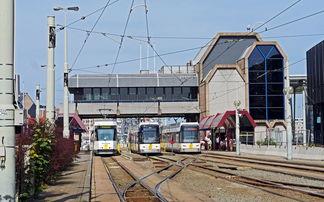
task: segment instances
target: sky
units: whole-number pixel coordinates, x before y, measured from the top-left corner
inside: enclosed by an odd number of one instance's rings
[[[126,28],[125,36],[139,36],[134,38],[125,37],[121,47],[117,62],[138,59],[147,55],[154,56],[153,50],[149,47],[148,51],[145,43],[139,40],[146,40],[147,32],[144,0],[135,0],[132,12],[129,11],[133,0],[36,0],[16,0],[16,72],[21,75],[21,90],[28,93],[35,99],[35,85],[40,84],[42,89],[41,104],[45,104],[46,90],[46,68],[40,66],[47,63],[47,16],[55,16],[56,25],[64,25],[64,11],[53,11],[54,7],[65,7],[79,6],[79,11],[67,11],[67,24],[75,22],[68,27],[68,58],[69,65],[72,70],[70,74],[109,73],[139,73],[141,63],[143,69],[147,68],[153,71],[164,65],[184,65],[195,57],[199,49],[166,55],[162,54],[204,46],[207,42],[219,32],[246,32],[248,27],[255,27],[267,21],[298,0],[191,0],[146,0],[148,10],[147,17],[149,35],[157,53],[163,56],[149,59],[138,60],[131,62],[105,66],[105,64],[115,64],[121,36]],[[271,28],[323,10],[324,6],[324,0],[302,0],[295,5],[256,31],[264,31],[266,26],[268,30],[260,34],[264,41],[277,41],[288,57],[291,74],[306,74],[306,51],[324,39],[324,30],[323,26],[324,12],[314,16],[272,30]],[[63,30],[57,30],[57,46],[55,50],[56,106],[63,102],[63,79],[64,49]],[[300,101],[297,105],[297,110],[302,108]],[[81,30],[93,30],[92,34]],[[112,5],[103,9],[108,2]],[[79,20],[85,15],[85,20]],[[311,36],[296,36],[298,35],[313,35]],[[126,26],[128,15],[129,19]]]

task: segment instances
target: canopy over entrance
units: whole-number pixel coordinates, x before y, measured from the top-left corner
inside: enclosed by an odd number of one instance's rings
[[[84,124],[80,118],[78,114],[74,113],[70,113],[69,116],[69,122],[70,128],[73,132],[78,133],[84,132],[88,132],[87,128]],[[58,114],[58,119],[56,119],[60,122],[58,124],[63,126],[63,114],[59,113],[61,114]]]
[[[235,111],[227,111],[223,113],[218,113],[213,115],[207,116],[202,118],[199,125],[201,130],[206,130],[218,128],[222,127],[227,128],[235,128]],[[238,113],[243,115],[240,118],[240,127],[244,126],[248,127],[251,126],[254,128],[256,127],[256,123],[248,112],[249,111],[242,110]]]

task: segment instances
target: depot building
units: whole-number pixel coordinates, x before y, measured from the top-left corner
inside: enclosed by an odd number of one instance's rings
[[[276,140],[285,142],[287,124],[285,120],[287,105],[284,98],[283,89],[290,84],[286,79],[287,73],[287,57],[278,43],[274,41],[263,41],[261,37],[256,33],[218,33],[197,55],[190,63],[194,64],[196,70],[198,74],[199,90],[200,127],[207,130],[210,129],[216,133],[225,133],[227,137],[235,137],[235,107],[234,102],[239,103],[238,109],[244,112],[240,119],[241,125],[240,124],[241,133],[254,133],[254,135],[246,139],[246,143],[253,144],[259,141],[263,141],[270,132]]]

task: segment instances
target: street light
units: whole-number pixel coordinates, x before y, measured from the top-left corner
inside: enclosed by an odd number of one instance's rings
[[[290,106],[286,107],[286,112],[287,130],[286,134],[287,144],[287,159],[290,160],[292,159],[292,136],[291,119],[292,118],[291,113],[292,109],[290,108],[292,107],[291,102],[291,94],[292,94],[294,90],[290,85],[289,87],[285,87],[283,90],[283,92],[285,96],[285,102]]]
[[[66,11],[70,10],[74,11],[78,11],[79,9],[79,7],[72,7],[64,8],[60,7],[56,7],[52,9],[55,11],[59,11],[63,10],[64,12],[64,92],[63,111],[63,115],[64,113],[63,120],[63,127],[64,125],[63,133],[63,137],[68,138],[69,138],[70,133],[69,130],[69,119],[68,92],[68,75],[69,71],[68,60],[68,53],[67,48],[68,50],[67,43],[68,38],[67,35],[67,28],[66,30],[67,24],[67,13]]]

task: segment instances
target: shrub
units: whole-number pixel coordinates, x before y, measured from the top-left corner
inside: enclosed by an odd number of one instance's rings
[[[47,184],[54,180],[56,175],[68,166],[73,159],[74,153],[73,137],[66,139],[62,137],[62,128],[56,126],[51,124],[46,120],[42,120],[38,123],[33,120],[29,120],[27,125],[23,127],[21,134],[17,135],[17,156],[16,160],[17,170],[17,181],[20,201],[30,200],[36,196],[45,189]]]

